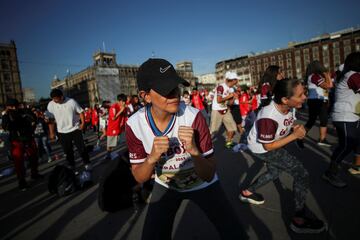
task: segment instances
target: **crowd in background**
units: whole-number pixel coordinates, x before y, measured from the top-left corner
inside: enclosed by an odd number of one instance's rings
[[[360,174],[360,168],[359,95],[360,91],[360,53],[356,52],[347,57],[344,65],[338,67],[337,71],[332,73],[318,61],[311,62],[307,67],[306,76],[300,81],[290,83],[279,66],[269,66],[257,86],[239,85],[239,78],[235,72],[227,72],[224,81],[213,89],[205,89],[201,87],[185,88],[181,94],[180,103],[198,109],[205,119],[213,140],[223,123],[226,130],[225,148],[234,149],[240,143],[246,150],[248,145],[251,151],[256,154],[253,137],[261,137],[257,131],[263,131],[266,137],[254,142],[264,144],[280,141],[283,137],[296,135],[296,143],[302,150],[305,146],[304,141],[306,134],[314,125],[317,119],[320,119],[318,146],[329,147],[336,143],[330,143],[326,137],[330,119],[336,130],[338,138],[337,148],[333,152],[329,168],[323,175],[324,180],[337,187],[343,187],[347,185],[339,176],[339,164],[350,153],[354,154],[353,166],[348,170],[352,174]],[[14,99],[9,99],[6,104],[6,108],[2,113],[2,138],[9,160],[13,162],[21,191],[27,189],[25,161],[28,161],[31,169],[31,178],[35,180],[44,178],[38,171],[39,157],[43,156],[44,161],[51,162],[60,158],[53,153],[50,141],[56,139],[61,143],[69,166],[75,168],[73,144],[76,145],[86,167],[91,170],[91,163],[84,143],[83,134],[92,130],[97,136],[96,148],[100,148],[102,139],[106,139],[106,160],[113,159],[112,150],[121,143],[125,143],[125,130],[127,119],[149,103],[142,93],[130,97],[120,93],[114,102],[107,101],[91,106],[79,106],[76,101],[63,95],[60,90],[55,89],[51,93],[51,100],[47,108],[26,106]],[[281,152],[281,155],[270,155],[263,161],[268,162],[268,171],[246,189],[242,189],[239,198],[243,201],[258,204],[264,203],[263,197],[255,193],[255,189],[276,178],[283,169],[279,165],[287,164],[295,170],[289,173],[295,178],[294,188],[297,207],[294,219],[295,228],[302,224],[297,221],[302,214],[307,184],[307,172],[299,161],[287,152]],[[282,113],[291,123],[292,128],[285,128],[286,132],[276,132],[271,140],[266,139],[274,125],[280,125],[281,113],[278,117],[279,106],[288,109]],[[308,112],[306,125],[294,125],[298,111],[304,112]],[[299,91],[299,106],[292,102],[298,85],[304,86]],[[233,140],[237,131],[241,137],[237,144]],[[275,165],[280,156],[288,162]],[[318,224],[318,230],[324,226],[314,220],[311,224]],[[272,152],[270,145],[266,145],[265,152]],[[273,120],[261,121],[266,117]],[[283,97],[276,100],[276,94]],[[107,96],[101,96],[104,100]]]

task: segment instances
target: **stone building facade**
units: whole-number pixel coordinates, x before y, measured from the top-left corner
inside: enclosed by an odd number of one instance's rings
[[[306,68],[309,63],[314,60],[318,60],[327,68],[332,72],[336,71],[339,65],[343,63],[348,54],[355,51],[360,51],[360,29],[350,28],[333,33],[321,35],[304,42],[290,42],[286,48],[255,54],[251,54],[237,58],[221,61],[216,64],[216,78],[218,83],[223,81],[223,77],[226,71],[236,71],[243,80],[249,79],[249,85],[255,85],[260,81],[261,77],[268,66],[273,65],[278,65],[284,70],[286,77],[291,78],[303,79],[305,76]]]
[[[0,106],[3,106],[6,102],[8,98],[14,98],[21,102],[23,101],[22,86],[20,76],[19,64],[18,62],[16,45],[14,41],[9,42],[11,43],[0,43]]]
[[[56,78],[52,81],[51,86],[52,89],[57,88],[64,90],[65,95],[74,98],[83,107],[88,106],[92,107],[96,104],[100,103],[104,100],[115,101],[118,94],[123,93],[127,95],[137,95],[138,93],[136,78],[139,66],[137,65],[117,64],[116,59],[116,54],[114,53],[97,52],[93,56],[93,65],[77,73],[67,76],[62,80]],[[182,62],[177,65],[176,69],[180,76],[181,76],[187,80],[195,87],[197,78],[194,75],[191,62]]]

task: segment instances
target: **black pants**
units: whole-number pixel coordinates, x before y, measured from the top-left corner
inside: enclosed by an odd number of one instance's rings
[[[334,167],[330,169],[334,174],[338,170],[335,166],[341,163],[341,162],[349,153],[353,151],[356,155],[360,155],[360,120],[355,122],[333,122],[337,132],[339,141],[338,144],[331,157],[331,162]]]
[[[248,239],[248,236],[233,210],[219,182],[216,182],[206,188],[189,192],[179,192],[172,190],[170,190],[155,182],[145,221],[143,230],[142,239],[147,239],[152,240],[156,239],[163,240],[171,239],[171,236],[174,219],[177,211],[183,199],[187,199],[191,200],[200,207],[217,229],[221,239],[238,239],[236,240]]]
[[[79,153],[82,158],[84,164],[86,164],[90,163],[89,156],[85,146],[83,136],[81,130],[75,130],[75,131],[68,133],[59,133],[59,136],[60,140],[63,150],[66,155],[66,159],[71,166],[75,166],[74,154],[73,147],[73,141]]]
[[[317,117],[319,117],[320,125],[320,127],[325,127],[327,126],[328,118],[328,108],[329,106],[328,101],[326,101],[319,99],[308,99],[307,104],[308,104],[309,114],[309,118],[305,126],[306,129],[309,130],[312,128],[316,121]]]

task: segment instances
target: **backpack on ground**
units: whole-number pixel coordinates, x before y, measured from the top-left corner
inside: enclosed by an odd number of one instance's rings
[[[133,201],[132,197],[133,193],[133,187],[137,184],[131,172],[129,163],[128,152],[126,152],[119,157],[109,162],[109,163],[104,170],[99,182],[98,197],[98,205],[102,211],[113,212],[119,211],[119,210],[131,207],[133,206]]]
[[[60,197],[62,197],[70,194],[76,191],[77,187],[76,186],[76,177],[74,171],[66,167],[67,166],[57,165],[50,174],[49,176],[48,183],[48,188],[49,192],[53,194],[57,194]]]

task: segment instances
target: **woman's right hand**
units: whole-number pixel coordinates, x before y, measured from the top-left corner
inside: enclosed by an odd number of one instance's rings
[[[147,161],[152,164],[154,164],[160,160],[162,154],[167,152],[169,148],[169,138],[166,136],[162,136],[160,137],[155,137],[150,155],[148,157]]]
[[[293,133],[296,138],[299,139],[303,139],[306,135],[306,131],[303,125],[294,125],[293,129]]]

